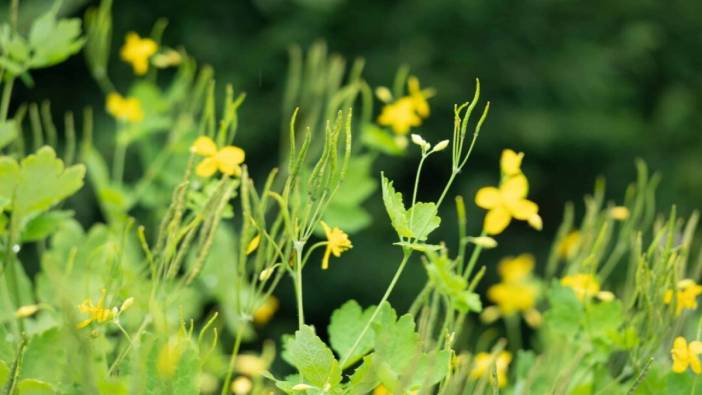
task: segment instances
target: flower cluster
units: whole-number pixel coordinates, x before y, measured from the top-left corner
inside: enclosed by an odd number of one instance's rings
[[[526,198],[528,193],[528,180],[521,171],[521,164],[524,154],[516,152],[510,149],[505,149],[502,153],[500,164],[502,176],[499,187],[483,187],[477,193],[475,199],[477,206],[488,210],[484,220],[484,232],[490,235],[496,235],[502,233],[510,223],[512,219],[527,221],[532,227],[538,230],[542,229],[542,220],[538,213],[538,205]]]
[[[497,305],[486,308],[481,316],[484,321],[491,322],[500,317],[508,316],[518,313],[522,313],[527,323],[534,328],[542,322],[541,314],[535,308],[540,292],[539,287],[532,275],[534,264],[534,257],[529,254],[523,254],[516,257],[509,257],[502,259],[498,266],[498,273],[502,281],[488,288],[487,297]]]

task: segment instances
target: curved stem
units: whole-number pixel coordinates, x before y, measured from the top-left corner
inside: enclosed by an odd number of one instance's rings
[[[230,393],[229,388],[235,364],[242,338],[243,332],[240,328],[237,328],[236,338],[235,339],[231,355],[226,376],[222,386],[221,395],[225,395]]]
[[[355,350],[358,346],[373,322],[379,313],[381,307],[388,299],[407,263],[412,252],[407,250],[404,253],[403,258],[385,293],[376,307],[372,315],[347,353],[341,361],[340,366],[345,369],[347,363]]]

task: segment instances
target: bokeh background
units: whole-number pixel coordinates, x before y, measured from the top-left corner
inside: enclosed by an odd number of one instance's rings
[[[161,0],[117,0],[114,5],[115,33],[111,73],[115,81],[132,79],[130,69],[115,56],[126,32],[134,30],[145,36],[160,16],[169,21],[163,42],[174,47],[182,46],[200,61],[214,66],[218,83],[230,82],[248,96],[240,112],[239,145],[243,145],[255,177],[262,178],[276,162],[277,143],[289,45],[297,44],[305,49],[318,40],[325,40],[329,49],[351,60],[360,56],[366,60],[364,76],[371,86],[391,84],[397,67],[407,64],[424,85],[434,87],[438,94],[431,100],[432,114],[419,131],[432,142],[450,137],[453,119],[452,105],[472,97],[475,77],[481,78],[483,96],[493,104],[473,157],[452,192],[466,196],[472,233],[477,233],[483,216],[471,201],[478,187],[497,182],[499,152],[507,146],[526,153],[524,170],[531,182],[531,196],[540,206],[545,228],[540,234],[521,224],[512,225],[499,240],[501,247],[484,255],[481,263],[488,266],[487,284],[494,280],[494,264],[504,255],[531,252],[543,263],[566,201],[574,201],[582,214],[582,199],[599,175],[607,177],[608,198],[620,203],[626,186],[635,177],[634,160],[640,157],[664,177],[658,194],[661,210],[674,203],[686,214],[702,203],[702,28],[702,1],[595,0],[584,3],[570,0],[496,0],[484,1],[430,0],[389,1],[371,0],[237,0],[223,1]],[[306,313],[311,322],[325,327],[330,312],[350,297],[365,305],[378,302],[400,258],[378,194],[366,205],[377,220],[366,230],[352,236],[355,248],[333,263],[329,272],[310,265],[305,290]],[[17,101],[50,99],[57,114],[91,105],[100,109],[104,100],[79,54],[61,66],[34,74],[38,89],[18,88]],[[418,155],[411,152],[404,157],[382,157],[374,171],[384,170],[403,191],[410,189]],[[422,181],[421,198],[437,197],[449,172],[449,154],[430,161]],[[407,270],[391,300],[400,309],[406,308],[426,276],[418,260]],[[294,329],[295,311],[292,289],[286,282],[276,293],[281,301],[279,320],[268,329],[272,335]],[[437,237],[455,244],[455,223],[452,204],[444,206],[444,225]],[[49,1],[23,1],[23,19],[48,7]],[[89,2],[64,1],[63,12],[81,17]],[[90,222],[90,211],[80,218]]]

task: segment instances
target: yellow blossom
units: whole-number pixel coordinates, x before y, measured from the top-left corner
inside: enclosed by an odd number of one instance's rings
[[[340,256],[342,252],[352,248],[352,244],[348,237],[348,235],[338,227],[330,228],[323,220],[321,223],[327,238],[326,247],[322,262],[322,269],[326,270],[328,268],[330,255],[332,254],[336,257]]]
[[[623,206],[615,206],[617,207],[613,207],[609,210],[609,214],[611,218],[619,221],[623,221],[629,218],[630,214],[630,212],[628,208]]]
[[[586,300],[592,297],[596,297],[602,301],[607,302],[614,299],[614,294],[608,291],[600,291],[600,285],[598,280],[592,274],[580,273],[578,274],[570,275],[566,276],[561,279],[561,285],[571,288],[581,302]]]
[[[470,373],[470,378],[474,380],[486,378],[491,378],[493,370],[496,371],[497,383],[500,388],[504,388],[507,384],[507,371],[512,358],[511,354],[506,351],[501,351],[498,355],[482,352],[475,356],[474,366]]]
[[[126,36],[125,42],[121,49],[120,54],[121,59],[131,65],[135,74],[139,75],[143,75],[148,71],[149,59],[155,54],[158,49],[158,44],[153,40],[149,38],[141,38],[136,32],[129,32]]]
[[[581,239],[581,233],[577,230],[571,232],[567,234],[559,244],[557,248],[557,253],[559,257],[566,259],[572,258],[577,251],[580,245]]]
[[[279,306],[279,302],[276,297],[271,295],[264,302],[253,314],[253,320],[255,324],[260,326],[264,325],[269,322],[272,317],[277,310]]]
[[[222,173],[231,176],[237,176],[241,174],[241,169],[240,165],[244,162],[245,156],[244,150],[235,146],[225,146],[219,150],[212,138],[205,136],[199,136],[191,147],[191,151],[206,158],[197,166],[195,171],[198,176],[203,177],[210,177],[218,170]]]
[[[504,282],[518,282],[527,278],[533,270],[535,262],[533,254],[522,254],[516,257],[507,257],[502,259],[498,265],[498,273]]]
[[[502,182],[499,188],[493,187],[483,187],[477,192],[475,200],[478,206],[488,210],[484,222],[484,229],[487,234],[492,235],[500,234],[509,224],[513,218],[520,220],[528,221],[532,226],[537,225],[541,221],[536,222],[536,217],[540,218],[538,215],[538,205],[526,198],[528,190],[528,181],[524,175],[520,174],[509,178]]]
[[[698,374],[702,373],[702,365],[700,362],[698,355],[702,353],[702,342],[698,341],[693,341],[688,344],[685,338],[681,337],[677,337],[674,341],[671,351],[673,362],[672,370],[676,373],[682,373],[686,371],[689,366],[694,373]]]
[[[688,279],[678,281],[676,295],[676,315],[680,315],[686,309],[693,310],[697,308],[697,298],[702,292],[702,286],[696,284],[694,280]],[[673,301],[674,290],[667,290],[664,295],[664,303],[669,304]]]
[[[260,243],[261,238],[260,234],[256,236],[252,239],[251,239],[247,245],[245,253],[247,255],[249,255],[255,251],[258,247]]]
[[[78,307],[80,312],[88,315],[89,317],[78,324],[76,328],[80,329],[84,328],[94,321],[98,323],[104,323],[113,320],[116,316],[118,311],[115,309],[104,308],[104,303],[106,293],[103,289],[101,296],[96,304],[93,304],[92,300],[88,299],[84,300]]]
[[[383,384],[376,386],[372,393],[372,395],[390,395],[391,393]]]
[[[378,119],[378,124],[391,127],[395,133],[402,135],[407,134],[411,128],[421,125],[421,117],[417,114],[414,101],[411,97],[403,97],[394,102],[384,106]]]
[[[421,90],[420,86],[419,81],[415,76],[410,76],[407,81],[408,87],[409,96],[413,103],[414,108],[416,112],[420,117],[425,118],[429,116],[430,112],[430,108],[428,104],[427,99],[431,94],[431,90]]]
[[[513,176],[521,174],[521,165],[524,155],[522,152],[518,153],[510,149],[506,149],[502,151],[500,162],[501,171],[503,175],[508,176]]]
[[[538,287],[528,282],[511,283],[501,282],[490,287],[487,294],[488,298],[498,306],[502,315],[507,316],[517,312],[525,312],[531,310],[535,305],[538,294]]]
[[[140,100],[136,98],[132,97],[125,98],[118,93],[114,92],[108,94],[106,101],[106,109],[109,114],[121,121],[132,123],[137,123],[142,121],[144,117],[144,113],[142,109]]]

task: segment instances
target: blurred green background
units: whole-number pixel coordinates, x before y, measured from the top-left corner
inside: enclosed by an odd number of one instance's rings
[[[686,214],[702,202],[702,135],[702,74],[702,1],[596,0],[587,3],[565,0],[493,0],[487,1],[271,0],[201,1],[183,0],[118,0],[114,6],[115,24],[111,73],[118,85],[132,78],[131,71],[116,55],[125,33],[134,30],[145,36],[160,16],[170,21],[163,40],[172,47],[184,46],[197,60],[214,66],[220,87],[227,81],[248,94],[241,115],[238,145],[245,147],[249,166],[259,180],[275,165],[288,47],[294,43],[306,48],[319,39],[326,41],[329,49],[351,60],[359,56],[366,60],[364,76],[371,86],[390,85],[396,69],[406,63],[425,86],[433,86],[438,94],[431,99],[432,115],[419,131],[431,142],[451,136],[454,104],[472,98],[475,77],[481,78],[483,96],[492,102],[491,111],[469,165],[452,192],[466,196],[472,233],[478,233],[483,214],[471,201],[477,187],[497,183],[499,154],[506,146],[527,153],[523,168],[531,182],[531,198],[540,204],[545,229],[538,234],[523,224],[514,224],[499,238],[500,248],[483,255],[482,264],[488,265],[487,284],[494,280],[494,265],[501,256],[531,251],[543,263],[566,201],[574,201],[582,214],[581,197],[591,190],[596,175],[607,177],[608,197],[621,203],[624,187],[635,177],[633,162],[638,156],[664,175],[659,197],[662,210],[674,202]],[[394,233],[386,220],[379,195],[366,205],[377,219],[371,227],[351,237],[355,247],[324,272],[317,266],[309,267],[305,290],[306,313],[313,324],[326,325],[330,312],[350,297],[365,305],[378,302],[401,256],[392,245]],[[51,100],[56,114],[90,105],[100,109],[104,100],[96,84],[89,78],[84,59],[79,54],[63,65],[36,73],[37,90],[18,89],[17,100]],[[410,189],[418,155],[411,150],[404,158],[382,157],[374,171],[384,170],[404,192]],[[431,160],[424,174],[420,199],[437,198],[448,174],[451,159],[447,153]],[[424,271],[418,259],[405,273],[391,300],[399,309],[406,308],[423,281]],[[281,301],[280,321],[268,330],[286,332],[294,327],[295,312],[292,288],[285,281],[276,293]],[[444,206],[443,226],[435,237],[455,246],[455,223],[452,204]],[[65,1],[63,11],[81,17],[89,2]],[[26,1],[26,17],[49,6],[49,1]]]

